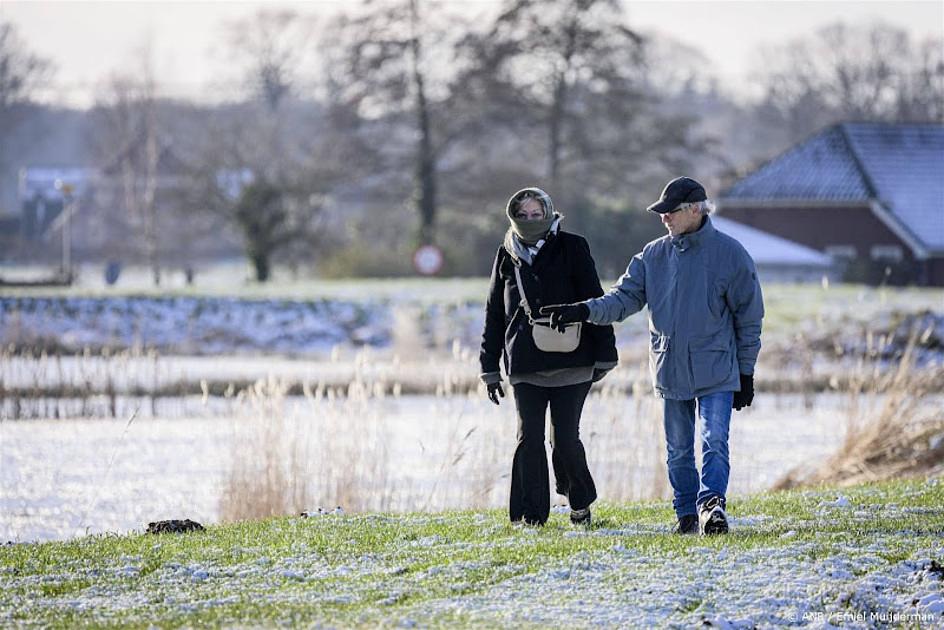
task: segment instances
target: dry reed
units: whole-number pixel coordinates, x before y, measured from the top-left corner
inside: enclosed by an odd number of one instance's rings
[[[885,354],[891,339],[867,334],[866,343],[867,351],[847,379],[845,427],[845,437],[841,446],[833,456],[812,470],[808,467],[793,470],[774,485],[778,489],[825,483],[848,485],[870,481],[941,473],[944,460],[944,412],[935,397],[940,397],[939,385],[944,375],[944,367],[935,362],[920,368],[916,366],[916,349],[921,339],[929,334],[929,329],[912,331],[899,359],[889,368],[872,358]]]

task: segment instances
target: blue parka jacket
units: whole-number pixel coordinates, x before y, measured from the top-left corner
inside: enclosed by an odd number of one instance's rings
[[[620,321],[648,306],[650,341],[649,364],[656,393],[666,399],[688,400],[712,393],[740,390],[739,373],[752,374],[761,344],[760,339],[764,306],[753,260],[740,243],[715,229],[707,216],[699,230],[674,237],[666,236],[651,242],[632,258],[624,275],[604,296],[585,301],[590,311],[589,321],[598,325]]]

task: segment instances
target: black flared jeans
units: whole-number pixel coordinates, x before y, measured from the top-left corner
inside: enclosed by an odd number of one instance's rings
[[[591,382],[561,387],[544,387],[527,384],[513,385],[518,419],[518,440],[513,462],[509,508],[510,519],[542,524],[547,521],[550,509],[549,473],[545,448],[545,419],[550,406],[552,459],[558,493],[568,498],[571,509],[577,510],[587,508],[597,497],[595,486],[587,464],[585,450],[579,436],[579,424],[582,410]]]

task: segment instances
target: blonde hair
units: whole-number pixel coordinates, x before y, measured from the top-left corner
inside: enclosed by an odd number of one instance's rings
[[[513,214],[516,216],[521,212],[522,207],[526,201],[532,199],[537,201],[541,206],[546,216],[548,213],[548,209],[542,195],[533,190],[526,190],[515,196],[512,209]]]

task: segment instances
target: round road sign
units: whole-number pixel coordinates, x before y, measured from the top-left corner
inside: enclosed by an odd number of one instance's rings
[[[442,267],[444,259],[442,251],[436,245],[428,244],[418,248],[414,254],[413,259],[414,266],[417,272],[423,275],[434,275],[438,273]]]

